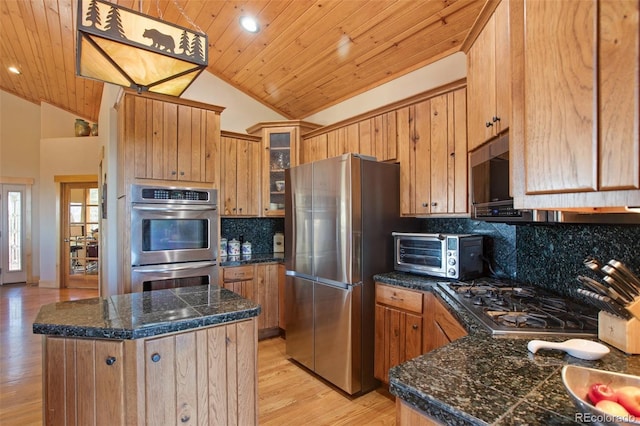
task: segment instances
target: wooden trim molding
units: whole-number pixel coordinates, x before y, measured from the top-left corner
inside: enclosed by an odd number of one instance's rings
[[[493,13],[499,4],[501,0],[487,0],[486,4],[485,4],[472,27],[468,33],[460,48],[460,51],[467,53],[491,17]]]
[[[303,140],[326,133],[339,128],[345,127],[382,114],[400,109],[434,97],[466,86],[466,78],[458,80],[421,93],[405,99],[384,106],[346,119],[311,131],[302,136]]]
[[[206,110],[213,111],[219,114],[224,111],[225,107],[205,103],[172,96],[158,94],[156,93],[145,92],[139,93],[137,91],[129,89],[122,89],[118,94],[116,101],[116,110],[119,105],[122,98],[127,94],[155,100],[193,107]]]
[[[261,142],[263,137],[259,136],[249,135],[247,134],[229,131],[223,130],[220,131],[221,137],[224,137],[240,139],[256,142]]]
[[[54,182],[62,183],[85,182],[98,182],[98,175],[54,175]]]
[[[34,185],[36,179],[32,178],[10,177],[8,177],[0,176],[0,184],[15,184]]]

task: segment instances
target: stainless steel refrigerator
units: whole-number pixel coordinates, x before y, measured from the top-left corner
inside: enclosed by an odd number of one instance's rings
[[[285,296],[286,348],[288,356],[351,395],[368,392],[379,385],[373,377],[375,292],[373,274],[393,271],[392,231],[403,228],[399,213],[399,166],[352,154],[345,155],[298,166],[287,170],[285,177],[286,192],[285,219],[285,257],[286,273]]]

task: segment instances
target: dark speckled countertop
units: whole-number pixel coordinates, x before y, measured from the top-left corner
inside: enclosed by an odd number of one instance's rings
[[[83,337],[107,339],[136,339],[230,322],[254,317],[260,315],[260,306],[226,289],[212,286],[198,286],[112,296],[108,298],[94,298],[54,303],[42,307],[33,324],[33,333],[69,337]]]
[[[527,350],[527,344],[531,338],[495,338],[460,306],[434,284],[445,280],[394,272],[374,276],[375,281],[414,289],[435,292],[468,330],[468,335],[445,346],[392,368],[389,373],[390,392],[421,411],[447,425],[576,425],[576,410],[562,383],[561,370],[564,365],[570,364],[636,375],[640,375],[640,355],[629,356],[610,346],[611,352],[600,360],[588,361],[572,357],[561,351],[543,350],[534,355]],[[568,338],[560,337],[546,340],[564,341]]]
[[[220,259],[220,266],[225,267],[240,266],[249,264],[268,263],[275,262],[280,263],[284,262],[284,253],[265,253],[261,254],[242,255],[228,256],[222,256]]]

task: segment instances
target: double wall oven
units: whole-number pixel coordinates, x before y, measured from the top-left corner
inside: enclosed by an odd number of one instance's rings
[[[131,190],[131,291],[136,292],[216,283],[218,274],[217,245],[218,220],[217,191],[212,189],[164,187],[133,184]]]

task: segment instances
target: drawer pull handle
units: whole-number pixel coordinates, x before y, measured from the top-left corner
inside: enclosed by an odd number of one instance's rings
[[[154,353],[153,355],[152,353],[151,359],[154,363],[157,362],[159,362],[161,358],[160,354],[156,353]]]
[[[105,361],[107,365],[111,366],[112,365],[116,362],[116,357],[110,356],[108,357],[107,357]]]

